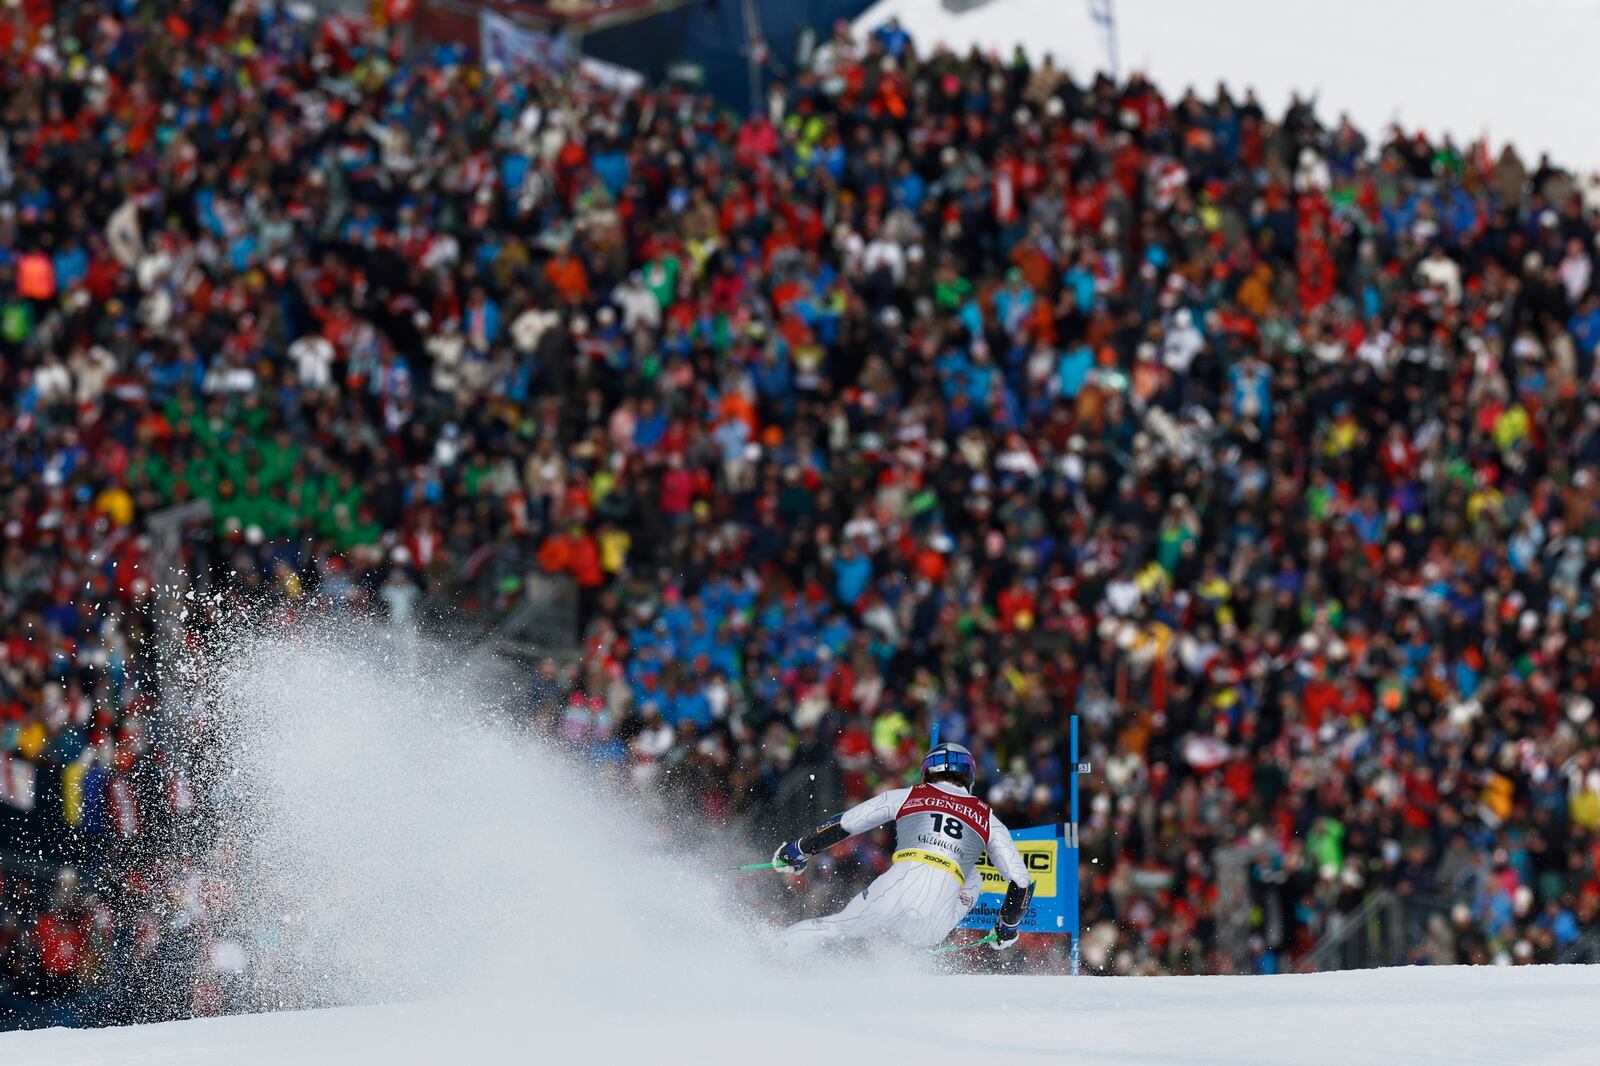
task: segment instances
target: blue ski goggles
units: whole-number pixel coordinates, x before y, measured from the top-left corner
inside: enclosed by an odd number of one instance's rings
[[[947,751],[935,751],[928,754],[921,763],[922,773],[947,773],[976,775],[975,761],[971,755],[965,752]]]

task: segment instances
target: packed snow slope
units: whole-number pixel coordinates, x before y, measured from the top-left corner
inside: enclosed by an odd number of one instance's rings
[[[1263,978],[1024,978],[820,973],[730,981],[723,975],[686,969],[674,983],[642,988],[625,974],[602,987],[585,982],[535,999],[483,999],[270,1014],[104,1030],[53,1030],[0,1035],[0,1061],[10,1066],[263,1066],[372,1063],[434,1064],[650,1061],[699,1064],[839,1061],[942,1063],[1041,1061],[1097,1063],[1329,1063],[1490,1063],[1593,1064],[1600,1046],[1600,967],[1406,969]]]
[[[1600,166],[1600,142],[1592,116],[1592,101],[1600,97],[1600,66],[1593,58],[1600,41],[1600,2],[1593,0],[1288,0],[1115,0],[1121,71],[1143,71],[1172,98],[1191,85],[1208,98],[1221,79],[1237,94],[1252,85],[1272,112],[1280,114],[1292,91],[1317,96],[1325,123],[1346,111],[1371,138],[1393,122],[1434,135],[1448,132],[1464,143],[1486,135],[1495,152],[1509,140],[1531,167],[1545,150],[1561,165],[1591,169]],[[895,14],[920,46],[997,49],[1008,55],[1020,42],[1036,60],[1049,52],[1080,81],[1108,67],[1105,33],[1091,17],[1089,0],[995,0],[966,12],[951,13],[937,0],[881,0],[859,18],[857,28],[873,28]]]

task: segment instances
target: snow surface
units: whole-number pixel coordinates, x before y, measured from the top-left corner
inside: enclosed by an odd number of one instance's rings
[[[1531,167],[1543,150],[1562,166],[1600,167],[1600,126],[1593,104],[1600,96],[1600,0],[1115,0],[1122,70],[1142,70],[1173,97],[1191,85],[1208,97],[1221,78],[1237,93],[1253,85],[1266,106],[1279,115],[1293,91],[1317,95],[1322,120],[1329,123],[1346,111],[1370,137],[1393,121],[1434,134],[1449,132],[1461,143],[1486,136],[1496,152],[1509,139]],[[958,15],[936,0],[881,0],[858,19],[856,27],[871,29],[895,14],[921,47],[941,42],[964,51],[973,44],[1008,55],[1019,42],[1037,59],[1048,51],[1080,80],[1108,66],[1104,31],[1091,19],[1089,0],[994,0]]]
[[[616,1062],[628,1058],[667,1063],[815,1062],[832,1054],[841,1062],[902,1062],[1271,1063],[1492,1063],[1591,1064],[1600,1059],[1600,967],[1406,969],[1263,978],[1039,978],[848,975],[767,976],[730,983],[723,974],[685,971],[675,984],[638,989],[621,973],[618,987],[594,987],[585,982],[536,1000],[462,1001],[268,1014],[102,1030],[56,1030],[0,1035],[0,1061],[10,1066],[272,1066],[335,1063]]]

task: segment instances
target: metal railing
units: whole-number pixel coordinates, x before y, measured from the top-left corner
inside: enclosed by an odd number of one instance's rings
[[[198,499],[150,513],[145,522],[150,544],[149,566],[156,579],[155,591],[161,639],[169,647],[175,646],[181,636],[186,593],[190,590],[194,579],[183,558],[183,543],[186,532],[196,525],[212,521],[212,508],[206,499]]]
[[[1591,929],[1583,934],[1579,939],[1564,949],[1558,961],[1565,964],[1600,964],[1600,929]]]
[[[539,568],[533,547],[519,541],[508,540],[484,546],[450,572],[434,577],[416,612],[425,632],[432,637],[476,645],[490,637],[524,629],[541,639],[571,647],[576,637],[576,592],[563,592],[561,579],[548,577]]]
[[[1218,947],[1237,965],[1250,956],[1250,939],[1253,931],[1252,870],[1261,862],[1277,862],[1282,852],[1273,840],[1241,842],[1216,849],[1213,858],[1217,879],[1218,896],[1216,908]]]
[[[1328,927],[1315,945],[1296,965],[1297,972],[1314,972],[1402,965],[1410,962],[1413,949],[1426,945],[1430,923],[1438,916],[1448,914],[1450,901],[1430,896],[1400,895],[1388,889],[1379,889],[1369,894],[1355,910],[1347,914],[1335,913],[1330,916]]]
[[[503,654],[529,659],[552,655],[562,657],[575,653],[578,645],[578,609],[576,584],[569,577],[547,575],[535,568],[521,575],[521,599],[499,625],[493,635],[495,649]]]
[[[1335,912],[1329,916],[1327,929],[1312,950],[1297,963],[1296,970],[1305,973],[1329,970],[1361,969],[1396,964],[1405,954],[1404,916],[1399,897],[1389,890],[1380,890],[1369,894],[1355,910],[1347,914]]]
[[[790,835],[816,824],[840,809],[844,799],[843,779],[836,762],[832,758],[801,759],[787,771],[771,797],[757,804],[741,819],[740,827],[749,836],[763,840]]]

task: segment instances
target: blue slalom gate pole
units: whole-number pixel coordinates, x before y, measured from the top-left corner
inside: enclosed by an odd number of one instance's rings
[[[1070,777],[1069,781],[1070,815],[1066,844],[1065,864],[1071,872],[1071,882],[1070,963],[1072,975],[1077,976],[1080,970],[1079,929],[1080,894],[1078,885],[1079,859],[1078,843],[1079,825],[1079,773],[1083,768],[1079,761],[1079,746],[1078,715],[1072,715],[1070,719]]]

